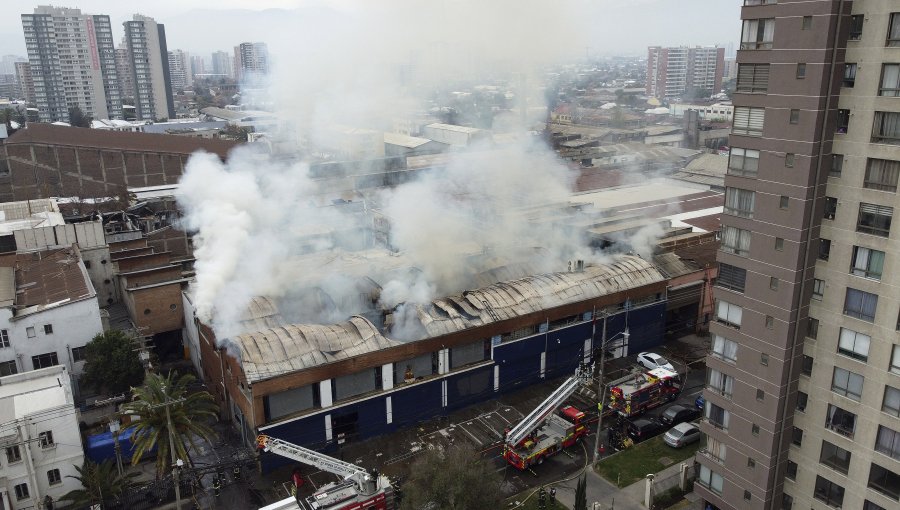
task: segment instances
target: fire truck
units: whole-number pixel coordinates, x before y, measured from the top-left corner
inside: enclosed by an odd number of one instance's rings
[[[340,476],[343,480],[322,486],[309,497],[291,497],[263,508],[262,510],[287,510],[291,509],[312,510],[395,510],[393,488],[388,478],[374,473],[370,473],[363,468],[305,448],[265,435],[258,435],[257,440],[257,447],[261,450],[274,453],[336,475]]]
[[[620,415],[626,417],[632,417],[640,414],[647,410],[657,407],[667,402],[674,401],[680,392],[682,384],[678,373],[662,368],[657,368],[652,370],[628,376],[610,383],[609,398],[609,408]]]
[[[572,406],[559,407],[585,381],[589,378],[589,371],[585,366],[577,371],[575,376],[568,379],[518,424],[505,434],[503,457],[514,467],[524,470],[535,464],[540,464],[548,457],[574,444],[589,432],[588,426],[584,422],[585,414]]]

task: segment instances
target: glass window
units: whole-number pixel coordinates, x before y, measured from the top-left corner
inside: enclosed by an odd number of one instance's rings
[[[864,384],[864,378],[863,376],[839,367],[834,368],[832,387],[832,391],[857,401],[861,400],[861,397]]]
[[[880,425],[876,437],[875,451],[884,454],[897,460],[900,460],[900,432],[895,431],[885,426]]]
[[[843,156],[842,154],[832,154],[831,162],[831,166],[829,170],[829,177],[840,177],[842,172]]]
[[[741,268],[724,263],[720,263],[716,283],[720,287],[737,292],[744,292],[746,279],[746,269]]]
[[[822,238],[819,241],[818,259],[828,261],[830,257],[831,240]]]
[[[59,365],[57,354],[56,352],[52,352],[34,356],[32,356],[33,369],[38,369],[53,366]]]
[[[738,175],[756,175],[758,170],[760,151],[740,148],[731,148],[729,162],[728,173]]]
[[[22,461],[21,451],[18,445],[14,445],[6,448],[7,464],[11,464]]]
[[[31,496],[30,495],[27,483],[23,483],[15,485],[14,490],[17,500],[21,501],[27,499]]]
[[[900,13],[891,13],[890,16],[889,28],[888,32],[886,45],[890,47],[900,46]]]
[[[844,309],[844,314],[853,317],[870,322],[874,322],[876,312],[878,297],[877,295],[851,288],[847,288]]]
[[[738,344],[737,343],[719,335],[713,335],[712,349],[712,353],[715,357],[731,362],[736,362],[736,356],[738,348]]]
[[[811,16],[804,16],[802,19],[801,30],[810,30],[812,26],[813,17]]]
[[[726,189],[724,213],[747,218],[752,218],[755,207],[755,194],[753,191],[730,187]]]
[[[826,418],[825,427],[830,430],[847,437],[852,438],[855,433],[855,427],[857,418],[855,414],[833,405],[829,404],[827,411]]]
[[[803,430],[795,426],[792,429],[792,444],[798,446],[802,446],[803,437],[804,433]]]
[[[805,78],[806,74],[806,63],[798,63],[796,67],[796,78],[801,79]]]
[[[795,480],[798,468],[798,466],[795,462],[788,460],[785,475],[788,479]]]
[[[864,187],[883,191],[897,192],[898,177],[900,177],[900,161],[896,161],[870,158],[867,161],[867,166],[864,181]]]
[[[10,344],[8,332],[6,329],[0,329],[0,348],[6,348],[10,347]]]
[[[779,286],[779,281],[777,277],[770,277],[770,290],[777,290]]]
[[[886,384],[883,400],[882,411],[896,417],[900,417],[900,390]]]
[[[722,229],[721,250],[738,255],[745,256],[749,254],[751,235],[750,231],[724,225]]]
[[[851,454],[850,452],[824,440],[821,449],[819,462],[843,474],[847,474],[849,469]]]
[[[855,83],[855,79],[857,70],[857,63],[846,63],[844,66],[843,86],[850,88],[854,87]]]
[[[808,394],[798,390],[798,394],[796,406],[797,411],[804,412],[807,406],[808,402]]]
[[[732,326],[739,327],[741,326],[742,316],[742,307],[727,302],[722,300],[718,300],[716,308],[716,317],[718,321]]]
[[[891,358],[889,364],[889,371],[895,374],[900,374],[900,345],[894,345],[892,349],[892,353]]]
[[[852,275],[880,280],[882,275],[885,255],[885,252],[857,246],[854,246],[850,271]]]
[[[44,431],[39,433],[39,444],[41,448],[50,448],[56,445],[54,441],[52,431]]]
[[[719,474],[711,470],[704,465],[700,464],[699,476],[697,480],[700,484],[706,487],[717,494],[722,494],[723,488],[723,477]]]
[[[886,510],[885,508],[872,502],[868,500],[865,501],[865,502],[862,510]]]
[[[859,212],[856,230],[859,232],[871,234],[885,237],[889,236],[892,220],[893,207],[864,203],[860,203]]]
[[[790,111],[789,122],[791,124],[798,124],[800,119],[800,110],[798,109],[791,109]]]
[[[776,237],[775,240],[775,250],[778,251],[784,251],[784,240],[785,239]]]
[[[774,36],[774,19],[771,18],[767,19],[752,19],[744,20],[743,24],[741,44],[740,49],[748,50],[757,49],[768,49],[772,47]]]
[[[875,112],[873,129],[872,134],[872,142],[877,143],[896,144],[900,144],[900,112],[882,112]]]
[[[727,398],[731,398],[733,394],[734,378],[731,376],[714,369],[708,369],[708,388]]]
[[[11,361],[0,362],[0,376],[5,376],[12,375],[18,373],[16,362],[15,360],[9,360]]]
[[[900,475],[891,471],[888,469],[873,463],[871,466],[868,482],[868,487],[886,496],[896,500],[900,500]]]
[[[86,360],[86,347],[82,346],[83,347],[78,347],[72,348],[72,354],[73,362],[78,362]]]
[[[813,368],[814,358],[807,355],[803,355],[803,360],[801,368],[801,372],[803,375],[810,376]]]
[[[859,14],[857,15],[852,15],[851,17],[849,39],[852,40],[859,40],[862,34],[864,21],[864,15]]]
[[[812,299],[818,300],[822,300],[824,295],[825,287],[825,281],[820,279],[814,279],[813,291],[812,295]]]
[[[831,506],[837,507],[841,507],[843,503],[844,493],[844,488],[826,479],[821,476],[817,476],[814,491],[814,497],[822,501]]]
[[[833,220],[835,219],[837,206],[837,199],[833,197],[825,197],[825,204],[824,211],[823,215],[824,219]]]
[[[882,70],[881,84],[879,90],[879,96],[896,97],[900,96],[900,64],[884,64]]]
[[[795,160],[796,156],[795,153],[786,153],[785,156],[785,166],[791,168],[793,168],[795,164]]]
[[[743,93],[766,93],[769,79],[769,64],[739,64],[738,69],[736,87],[736,92]]]
[[[815,340],[817,337],[819,326],[819,320],[811,317],[807,318],[807,331],[806,336]]]
[[[763,130],[765,117],[765,108],[735,107],[734,112],[733,133],[754,136],[761,136]]]
[[[61,478],[59,469],[53,469],[47,472],[48,481],[49,485],[55,485],[61,483]]]
[[[836,133],[840,134],[844,134],[848,132],[850,116],[850,110],[846,109],[838,109],[837,114]]]
[[[871,338],[867,335],[845,328],[841,328],[840,333],[838,351],[841,354],[863,361],[867,361]]]
[[[730,413],[726,410],[708,401],[706,401],[705,416],[710,424],[718,428],[727,430],[730,419]]]

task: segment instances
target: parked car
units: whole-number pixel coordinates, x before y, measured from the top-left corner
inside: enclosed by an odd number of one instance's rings
[[[666,427],[656,419],[650,418],[640,418],[626,423],[626,434],[636,443],[643,441],[656,436],[664,432]]]
[[[699,440],[701,435],[699,427],[695,424],[691,423],[680,423],[668,431],[665,435],[663,439],[666,444],[674,448],[679,448]]]
[[[670,426],[677,425],[684,422],[688,422],[692,421],[700,416],[700,411],[695,407],[676,404],[670,406],[661,413],[660,420],[665,425]]]
[[[674,366],[665,358],[655,353],[649,352],[643,352],[638,354],[637,358],[637,362],[648,370],[653,370],[659,368],[663,368],[674,372]]]
[[[702,394],[697,397],[695,401],[695,405],[699,411],[700,409],[701,413],[705,406],[705,400]]]

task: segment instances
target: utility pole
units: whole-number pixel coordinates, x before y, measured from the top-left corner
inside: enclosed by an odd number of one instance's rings
[[[174,445],[174,437],[169,407],[173,402],[169,400],[168,394],[167,393],[165,408],[168,427],[169,444],[173,468],[173,476],[175,485],[176,505],[176,510],[181,510],[180,480],[180,459],[177,460]]]
[[[598,394],[600,398],[598,413],[598,419],[595,440],[595,445],[593,455],[593,465],[597,465],[601,438],[601,432],[603,413],[605,405],[604,377],[605,373],[605,363],[607,332],[607,324],[608,314],[604,312],[602,331],[601,350],[601,355],[600,364],[598,370]]]

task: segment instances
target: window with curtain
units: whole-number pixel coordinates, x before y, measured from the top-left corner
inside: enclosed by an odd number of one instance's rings
[[[737,292],[743,293],[745,289],[746,277],[746,269],[724,263],[720,263],[716,281],[717,286]]]
[[[893,207],[864,203],[860,203],[859,210],[858,219],[856,228],[857,232],[865,233],[885,237],[889,236],[892,220]]]
[[[837,198],[833,197],[825,197],[825,206],[823,214],[824,219],[834,220],[836,215],[837,203]]]
[[[890,16],[889,29],[888,31],[886,45],[892,47],[900,46],[900,13],[891,13]]]
[[[879,90],[879,96],[896,97],[900,96],[900,64],[883,64],[881,83]]]
[[[854,87],[857,70],[857,63],[846,63],[844,69],[843,86],[850,88]]]
[[[895,500],[900,500],[900,475],[892,471],[877,464],[871,463],[870,473],[868,481],[868,487],[886,496]]]
[[[831,159],[831,164],[829,170],[829,177],[840,177],[842,173],[843,158],[843,154],[832,154]]]
[[[713,471],[704,465],[701,464],[699,474],[697,481],[701,484],[717,494],[722,494],[723,490],[723,476]]]
[[[705,441],[706,443],[703,449],[704,453],[706,453],[713,459],[720,463],[725,463],[727,448],[725,444],[710,436],[704,434]]]
[[[743,24],[741,44],[741,49],[745,50],[760,49],[771,49],[774,37],[774,18],[766,19],[752,19],[744,20]]]
[[[872,143],[900,144],[900,112],[887,112],[875,111],[872,135]]]
[[[735,134],[741,134],[755,136],[761,136],[763,130],[765,118],[765,108],[739,107],[734,107],[733,128],[732,132]]]
[[[857,15],[852,15],[850,19],[850,27],[849,40],[859,40],[862,34],[864,22],[864,15],[859,14]]]
[[[900,417],[900,389],[887,385],[886,384],[883,398],[882,411],[896,417]]]
[[[831,240],[827,239],[820,239],[819,241],[818,258],[822,260],[829,260],[830,256]]]
[[[738,255],[745,256],[749,254],[751,234],[751,231],[728,226],[723,226],[722,231],[722,236],[720,248],[724,251]]]
[[[876,438],[875,449],[878,452],[889,456],[897,460],[900,460],[900,433],[884,426],[879,426]]]
[[[752,218],[755,207],[755,192],[738,188],[726,187],[724,213],[747,218]]]
[[[855,427],[857,419],[855,414],[831,404],[829,404],[826,415],[826,420],[825,427],[828,429],[850,438],[855,434]]]
[[[820,279],[814,279],[813,291],[812,295],[812,299],[821,300],[823,299],[825,288],[825,281]]]
[[[870,336],[845,328],[841,328],[840,333],[838,351],[841,354],[863,361],[867,361],[868,354],[871,340]]]
[[[857,401],[861,400],[861,397],[864,384],[864,376],[839,367],[835,367],[834,370],[831,391]]]
[[[738,348],[738,344],[735,342],[719,335],[713,335],[712,350],[713,355],[718,358],[732,363],[736,362],[736,357]]]
[[[737,77],[736,92],[743,93],[766,93],[769,80],[769,64],[739,64]]]
[[[853,317],[870,322],[874,322],[878,299],[878,295],[851,288],[847,288],[845,299],[844,314]]]
[[[731,148],[728,170],[730,174],[747,176],[752,175],[756,175],[758,170],[760,153],[758,150],[754,150],[739,148]]]
[[[718,311],[716,316],[718,321],[740,328],[741,325],[742,317],[742,307],[727,302],[722,300],[718,300],[716,309]]]
[[[884,252],[858,246],[854,246],[852,255],[850,272],[854,275],[877,280],[881,280],[885,256]]]
[[[727,430],[730,419],[730,413],[726,410],[718,406],[707,401],[705,416],[711,424],[718,428]]]
[[[900,374],[900,345],[893,345],[891,357],[889,364],[889,372],[896,374]]]
[[[886,160],[881,159],[869,158],[867,164],[864,180],[864,187],[866,188],[884,191],[896,192],[898,183],[898,177],[900,177],[900,161]]]
[[[836,133],[840,134],[844,134],[848,132],[850,116],[850,109],[838,109],[836,115],[837,113],[836,126]]]
[[[728,398],[731,398],[733,394],[734,378],[715,369],[709,369],[708,382],[708,387],[719,394]]]

